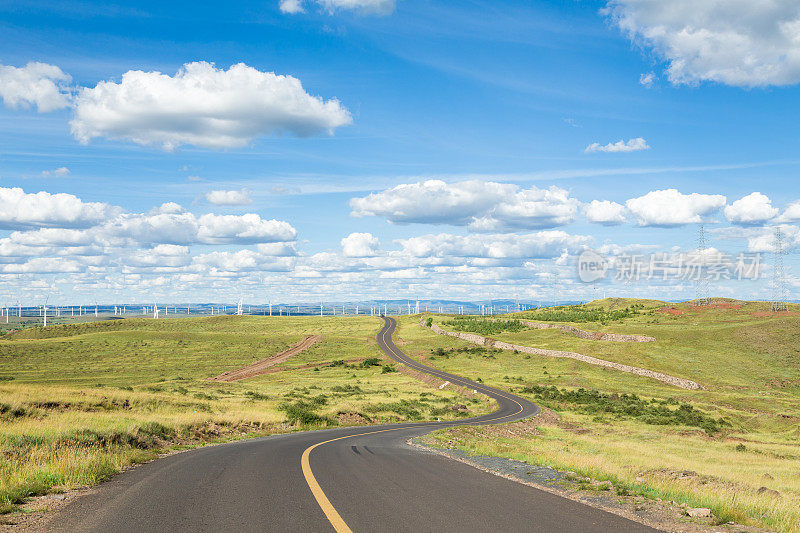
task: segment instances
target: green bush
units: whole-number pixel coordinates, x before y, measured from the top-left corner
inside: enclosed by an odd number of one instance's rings
[[[518,332],[528,328],[518,320],[491,320],[475,317],[465,317],[461,316],[445,322],[444,325],[453,327],[457,331],[470,332],[479,334],[485,336],[495,335],[507,331],[514,332]]]
[[[292,424],[313,425],[335,425],[335,421],[328,417],[319,415],[315,411],[316,405],[312,402],[306,402],[301,400],[295,402],[282,404],[279,408],[286,413],[288,423]]]
[[[363,393],[363,390],[357,385],[352,385],[349,384],[345,385],[339,385],[331,387],[330,391],[341,393],[354,394]]]
[[[375,357],[371,357],[366,359],[360,364],[361,368],[368,368],[374,366],[381,366],[381,363],[379,358]]]
[[[475,347],[465,347],[444,349],[440,347],[439,348],[431,349],[431,355],[438,357],[442,357],[446,359],[452,356],[463,353],[472,355],[479,354],[484,354],[488,352],[499,352],[502,350],[494,349],[491,350],[484,347],[477,346]]]
[[[216,396],[202,392],[198,392],[193,394],[193,397],[203,400],[214,400],[218,399]]]
[[[606,394],[596,390],[580,389],[575,390],[559,389],[554,386],[541,386],[536,385],[520,388],[519,392],[531,394],[553,407],[570,408],[586,414],[598,415],[609,414],[619,418],[633,418],[652,425],[681,425],[700,428],[713,435],[730,424],[722,418],[716,419],[686,403],[680,403],[676,410],[667,406],[676,403],[674,399],[664,400],[647,400],[640,398],[635,394]]]
[[[566,322],[606,322],[622,320],[640,314],[641,305],[633,305],[624,309],[610,311],[598,308],[591,308],[581,305],[574,305],[572,306],[559,306],[525,312],[521,316],[525,319],[541,321]]]
[[[28,410],[23,407],[15,407],[4,403],[0,403],[0,418],[9,419],[19,418],[27,416],[31,414]]]
[[[393,412],[410,420],[422,420],[422,414],[421,409],[426,405],[419,401],[401,400],[397,402],[373,404],[365,406],[364,410],[368,412]]]
[[[334,360],[327,366],[332,368],[339,367],[347,369],[352,369],[357,368],[355,365],[349,364],[343,360],[339,359],[341,360]]]

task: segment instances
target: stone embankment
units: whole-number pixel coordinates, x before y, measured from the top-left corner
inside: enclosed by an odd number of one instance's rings
[[[515,350],[522,353],[551,357],[570,358],[590,364],[609,368],[658,380],[684,389],[699,390],[703,388],[700,384],[691,380],[671,376],[666,374],[624,364],[616,363],[572,352],[535,348],[513,344],[488,338],[472,333],[447,331],[433,323],[429,329],[438,334],[450,336],[487,347],[509,350]],[[426,319],[424,315],[420,321],[420,326],[427,327]]]

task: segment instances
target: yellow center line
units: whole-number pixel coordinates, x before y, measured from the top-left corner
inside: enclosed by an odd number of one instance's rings
[[[304,477],[315,499],[325,515],[337,533],[353,533],[351,528],[347,524],[332,504],[317,481],[310,466],[310,454],[316,448],[332,442],[350,438],[380,433],[410,429],[422,426],[419,424],[408,426],[367,432],[344,436],[327,440],[313,445],[305,449],[301,457],[301,466]],[[425,367],[421,368],[414,364],[410,364],[405,360],[415,362],[403,354],[399,354],[390,346],[391,339],[387,342],[386,335],[389,331],[388,322],[382,334],[382,339],[386,348],[405,365],[428,374],[436,375]],[[497,418],[485,420],[482,422],[492,422],[515,416],[524,410],[523,406],[514,399],[492,389],[491,392],[516,403],[519,408],[517,412]],[[475,386],[473,388],[485,394],[490,390],[485,387]],[[466,386],[468,383],[459,379],[452,379]]]

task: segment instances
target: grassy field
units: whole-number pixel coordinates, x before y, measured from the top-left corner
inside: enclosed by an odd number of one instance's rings
[[[490,385],[520,393],[560,413],[559,423],[544,423],[527,437],[489,435],[478,428],[456,428],[435,434],[437,442],[475,453],[501,455],[573,471],[613,483],[635,493],[711,508],[719,522],[733,520],[785,531],[800,531],[800,314],[793,305],[792,313],[774,316],[763,303],[724,303],[706,308],[631,301],[600,301],[587,306],[517,313],[502,318],[541,321],[569,317],[571,321],[557,321],[593,331],[650,335],[658,340],[651,343],[623,343],[582,339],[559,330],[461,324],[459,330],[492,331],[490,337],[528,346],[571,351],[692,379],[706,387],[698,392],[680,389],[657,381],[575,361],[480,348],[454,338],[438,336],[418,325],[418,317],[403,318],[399,331],[408,354],[449,372],[461,373]],[[454,331],[453,317],[435,316],[434,322]]]
[[[8,512],[29,496],[96,483],[131,464],[151,459],[166,451],[206,443],[302,429],[381,422],[457,418],[490,411],[494,406],[487,401],[466,399],[448,391],[430,387],[394,369],[388,360],[382,359],[374,338],[381,324],[377,318],[216,316],[204,318],[164,319],[131,318],[22,329],[0,338],[0,510]],[[210,382],[205,379],[273,355],[309,334],[322,334],[322,341],[276,368],[282,370],[234,383]],[[467,404],[470,412],[451,410],[450,406]]]

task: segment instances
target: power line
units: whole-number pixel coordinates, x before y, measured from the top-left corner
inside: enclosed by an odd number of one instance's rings
[[[788,311],[788,287],[786,277],[783,257],[785,254],[783,243],[782,229],[778,225],[775,229],[773,276],[773,282],[772,311]]]
[[[701,223],[698,228],[697,241],[697,252],[699,256],[699,266],[698,277],[695,288],[696,290],[696,299],[697,305],[708,305],[710,302],[709,292],[710,293],[709,281],[706,270],[706,253],[708,248],[707,235],[704,224]]]

